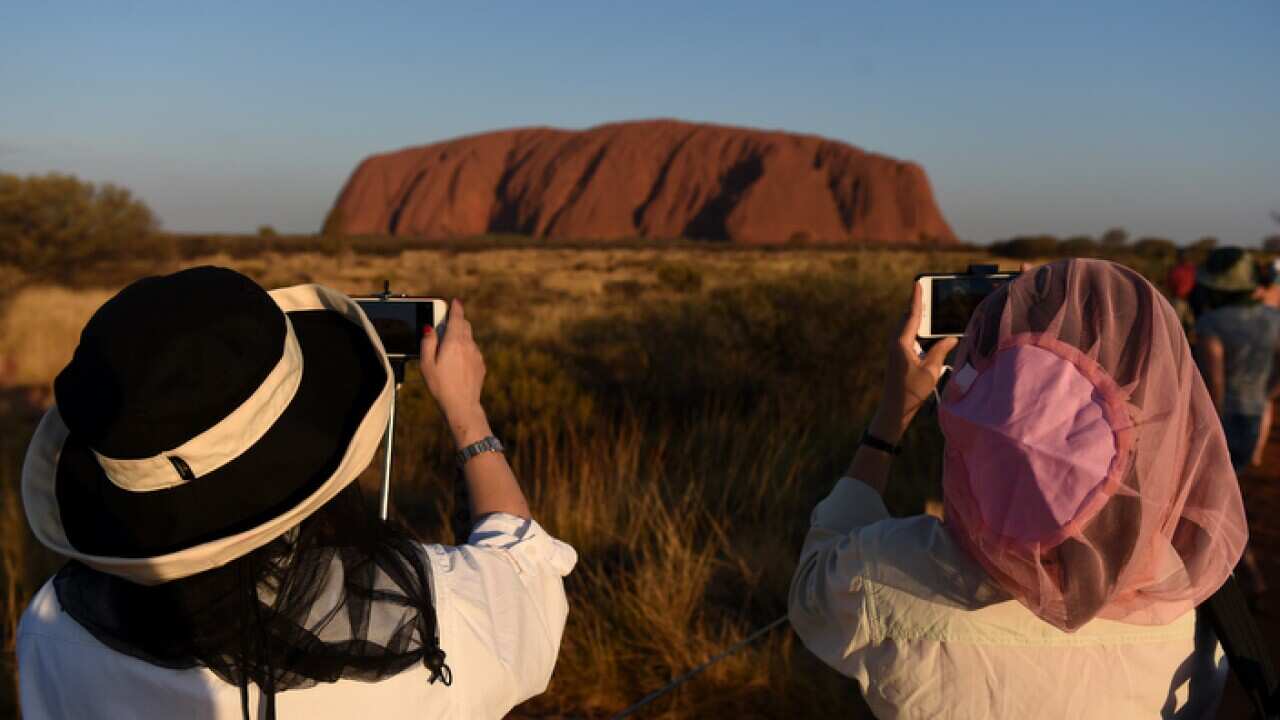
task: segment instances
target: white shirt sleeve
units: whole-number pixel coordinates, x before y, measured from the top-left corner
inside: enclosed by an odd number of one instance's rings
[[[864,574],[865,566],[859,529],[890,517],[880,495],[865,483],[844,477],[826,498],[816,506],[790,589],[789,615],[792,626],[807,648],[831,667],[867,686],[868,677],[859,652],[873,642],[873,625],[868,616],[875,611]]]
[[[578,558],[573,548],[549,535],[536,521],[500,513],[486,516],[474,528],[466,545],[455,546],[428,545],[441,645],[453,676],[453,690],[472,701],[471,717],[501,717],[512,707],[546,689],[556,662],[569,608],[562,580],[573,568]]]

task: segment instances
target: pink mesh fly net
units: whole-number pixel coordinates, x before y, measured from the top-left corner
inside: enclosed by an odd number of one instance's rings
[[[1196,606],[1223,584],[1242,554],[1248,536],[1243,504],[1218,417],[1196,366],[1175,310],[1146,279],[1126,267],[1099,260],[1066,260],[1035,268],[992,294],[976,311],[954,362],[957,371],[945,391],[939,413],[946,442],[944,493],[948,529],[998,584],[1043,620],[1071,632],[1096,617],[1136,624],[1166,624]]]

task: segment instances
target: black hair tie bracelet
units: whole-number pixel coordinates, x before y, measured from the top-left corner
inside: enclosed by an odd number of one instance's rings
[[[900,455],[902,451],[901,446],[890,443],[870,433],[870,431],[865,429],[859,444],[887,453],[894,456]]]

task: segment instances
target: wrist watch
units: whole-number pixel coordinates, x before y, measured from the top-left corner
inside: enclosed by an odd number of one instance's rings
[[[490,452],[505,453],[505,448],[499,439],[494,436],[490,435],[477,442],[468,445],[457,452],[456,459],[457,464],[461,469],[468,461],[476,456],[486,452]]]

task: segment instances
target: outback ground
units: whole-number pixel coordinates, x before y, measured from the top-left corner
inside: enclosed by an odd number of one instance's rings
[[[268,288],[317,281],[352,294],[378,291],[386,279],[398,291],[464,298],[490,369],[485,403],[543,525],[579,549],[580,565],[566,581],[572,609],[558,669],[548,692],[516,710],[520,717],[606,717],[784,613],[787,587],[811,508],[843,470],[875,401],[884,339],[908,296],[912,276],[923,270],[962,270],[983,253],[848,249],[492,248],[477,251],[420,249],[374,256],[351,251],[221,254],[158,261],[138,260],[70,272],[54,283],[11,270],[0,271],[0,639],[11,652],[12,624],[28,598],[58,564],[27,532],[16,492],[22,453],[48,396],[48,384],[70,355],[80,327],[102,301],[135,277],[200,264],[233,266]],[[783,627],[646,709],[645,717],[867,717],[856,686],[815,661]],[[393,503],[397,515],[430,542],[455,540],[453,480],[445,431],[419,377],[411,376],[401,393]],[[889,506],[896,514],[920,513],[937,502],[940,437],[927,412],[916,423],[890,485]],[[1280,538],[1261,510],[1280,511],[1280,490],[1274,487],[1280,444],[1277,435],[1265,468],[1246,480],[1255,535],[1273,588],[1280,587],[1280,571],[1270,549]],[[9,678],[0,687],[0,714],[15,706]],[[1268,617],[1267,633],[1280,640],[1280,628]],[[1154,263],[1141,269],[1155,278],[1164,268]],[[378,478],[372,470],[361,481],[372,490]],[[11,671],[11,653],[0,660]]]
[[[1249,522],[1250,540],[1267,584],[1257,617],[1262,632],[1272,651],[1273,662],[1280,660],[1277,648],[1280,644],[1280,525],[1275,520],[1280,510],[1280,427],[1273,425],[1260,466],[1252,468],[1240,478]],[[1244,691],[1232,677],[1219,713],[1219,718],[1246,718],[1252,711]]]

